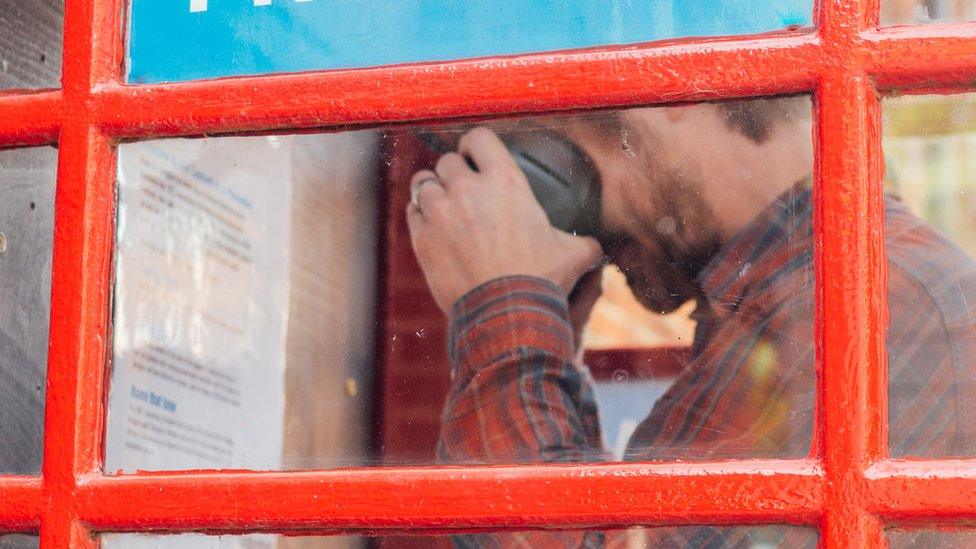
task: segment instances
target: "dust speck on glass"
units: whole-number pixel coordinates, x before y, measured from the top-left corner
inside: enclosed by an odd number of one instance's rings
[[[43,427],[49,323],[54,201],[56,178],[57,151],[50,147],[0,150],[0,405],[0,474],[36,474],[40,472],[43,447]]]
[[[22,89],[55,88],[60,86],[62,37],[63,31],[64,0],[0,0],[0,89]]]

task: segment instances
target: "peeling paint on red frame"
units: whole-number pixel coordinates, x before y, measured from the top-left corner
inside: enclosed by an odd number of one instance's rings
[[[40,529],[43,548],[93,547],[93,532],[188,528],[205,531],[344,530],[386,531],[674,523],[785,522],[820,526],[824,547],[883,547],[883,524],[962,524],[976,520],[976,460],[918,461],[886,460],[885,322],[886,309],[881,208],[879,103],[876,90],[972,89],[976,65],[976,23],[876,29],[878,1],[828,0],[818,6],[818,32],[775,33],[757,37],[709,39],[394,67],[132,87],[121,85],[123,0],[66,0],[63,91],[0,94],[0,146],[60,143],[43,479],[0,476],[0,527],[9,530]],[[99,472],[114,218],[114,139],[379,124],[429,119],[577,109],[814,91],[817,111],[817,154],[818,360],[821,381],[814,457],[796,462],[754,462],[385,469],[290,473],[206,472],[104,476]]]

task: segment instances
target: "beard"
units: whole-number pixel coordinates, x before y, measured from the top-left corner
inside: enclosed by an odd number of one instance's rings
[[[714,224],[715,217],[700,198],[695,186],[674,176],[666,185],[658,187],[659,193],[654,198],[656,216],[652,219],[645,219],[637,225],[639,229],[633,234],[619,234],[601,238],[601,244],[610,259],[624,275],[636,299],[647,309],[660,314],[673,312],[688,301],[702,297],[699,275],[716,255],[721,247],[721,240]]]
[[[707,185],[716,183],[686,163],[663,162],[658,152],[667,150],[668,138],[635,118],[625,124],[624,139],[628,144],[630,162],[626,182],[618,184],[613,188],[624,196],[615,203],[627,205],[623,214],[631,219],[619,225],[619,233],[606,238],[598,238],[610,259],[624,275],[636,299],[649,310],[663,314],[672,312],[690,300],[703,297],[698,279],[700,274],[719,251],[721,242],[715,215],[703,198]]]
[[[650,311],[660,314],[666,314],[674,311],[691,299],[696,299],[700,294],[700,288],[695,279],[700,269],[697,265],[703,266],[708,260],[698,259],[691,263],[677,259],[655,241],[641,243],[628,236],[616,236],[603,246],[607,254],[624,276],[637,301]]]

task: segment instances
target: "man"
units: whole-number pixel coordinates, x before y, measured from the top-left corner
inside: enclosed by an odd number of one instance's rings
[[[626,460],[699,460],[806,457],[812,446],[815,393],[812,156],[809,102],[799,97],[627,110],[601,124],[571,124],[568,133],[592,159],[602,177],[603,227],[598,240],[570,235],[552,228],[504,145],[493,132],[480,127],[462,137],[457,152],[442,156],[433,171],[419,171],[412,179],[413,198],[407,212],[414,249],[436,301],[449,317],[453,384],[444,415],[439,452],[443,462],[597,461],[604,457],[596,409],[585,371],[574,364],[573,318],[586,318],[588,302],[567,303],[566,295],[605,255],[623,271],[637,298],[652,311],[669,312],[689,300],[696,300],[696,332],[690,363],[631,437]],[[971,304],[976,302],[976,265],[893,199],[885,207],[891,320],[889,331],[890,443],[893,456],[972,456],[974,452],[974,375],[971,362],[976,346]],[[701,528],[652,534],[651,545],[677,543],[699,546],[743,543],[743,531]],[[600,544],[592,532],[581,536],[545,534],[546,545]],[[518,543],[515,538],[495,536],[492,543]],[[472,159],[479,171],[472,170],[463,157]]]

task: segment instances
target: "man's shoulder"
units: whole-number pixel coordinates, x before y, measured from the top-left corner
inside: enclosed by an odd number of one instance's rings
[[[938,309],[929,313],[939,313],[947,329],[952,330],[964,327],[968,330],[976,330],[973,321],[976,315],[976,262],[933,227],[910,212],[901,204],[891,201],[886,208],[886,249],[888,264],[889,303],[893,310],[901,306],[915,314],[924,313],[928,307]]]

